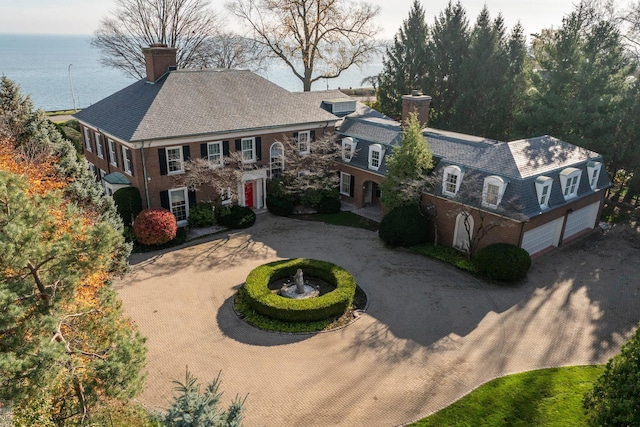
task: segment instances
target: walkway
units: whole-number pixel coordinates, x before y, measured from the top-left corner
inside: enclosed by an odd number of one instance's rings
[[[156,408],[165,408],[173,393],[171,380],[184,378],[185,365],[204,383],[222,371],[223,404],[236,395],[247,395],[245,426],[394,426],[411,422],[450,404],[486,381],[505,374],[550,366],[604,363],[617,352],[638,322],[640,263],[628,261],[640,259],[640,237],[629,230],[604,235],[594,234],[534,263],[527,282],[516,287],[500,287],[483,283],[444,265],[407,251],[386,249],[374,232],[264,215],[248,230],[220,233],[213,240],[170,252],[132,256],[132,272],[116,285],[125,307],[148,340],[148,380],[141,401]],[[251,269],[265,262],[290,257],[310,257],[334,262],[350,270],[371,301],[367,312],[347,328],[327,333],[296,335],[263,332],[243,323],[232,310],[233,295]]]

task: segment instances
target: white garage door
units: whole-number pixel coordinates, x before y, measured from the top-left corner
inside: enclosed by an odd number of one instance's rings
[[[534,254],[549,247],[558,245],[563,222],[563,218],[559,218],[524,233],[521,247],[531,254]]]
[[[576,211],[568,215],[565,231],[563,236],[563,240],[568,238],[586,229],[591,229],[595,226],[599,205],[599,201],[594,203]]]

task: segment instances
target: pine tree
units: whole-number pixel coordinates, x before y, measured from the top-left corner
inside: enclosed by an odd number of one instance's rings
[[[383,60],[383,69],[379,76],[378,98],[381,111],[389,116],[398,117],[401,113],[402,95],[408,94],[414,89],[418,89],[423,86],[424,77],[427,72],[428,56],[427,46],[429,34],[424,11],[419,1],[414,0],[409,15],[395,36],[393,46],[387,49],[385,58]]]

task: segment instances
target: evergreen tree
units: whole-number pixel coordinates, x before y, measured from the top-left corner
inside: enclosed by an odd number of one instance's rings
[[[395,36],[393,46],[387,49],[385,58],[383,60],[383,69],[379,76],[378,100],[380,108],[383,113],[393,117],[400,116],[402,109],[402,96],[410,93],[412,89],[417,89],[423,86],[429,58],[427,47],[429,34],[424,11],[419,1],[414,0],[409,15]]]
[[[32,113],[33,107],[30,97],[22,97],[19,86],[3,75],[0,79],[0,137],[8,137],[16,140],[20,140],[29,117]]]
[[[394,147],[392,155],[386,157],[387,173],[381,184],[381,197],[386,209],[391,210],[397,207],[419,203],[420,197],[426,184],[425,175],[428,170],[432,168],[432,154],[427,141],[422,132],[422,127],[416,114],[412,113],[410,117],[404,124],[400,144]]]

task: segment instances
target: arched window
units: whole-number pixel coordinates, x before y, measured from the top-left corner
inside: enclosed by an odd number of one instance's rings
[[[506,187],[506,183],[501,177],[493,175],[485,178],[483,187],[482,200],[482,205],[486,207],[493,208],[497,208],[500,203],[505,191]]]
[[[560,180],[564,198],[566,200],[577,197],[577,194],[579,186],[582,170],[575,168],[571,167],[563,170],[560,174]]]
[[[274,142],[270,148],[270,178],[275,179],[281,177],[282,173],[284,169],[284,148],[282,142]]]
[[[444,195],[455,196],[459,190],[463,176],[463,173],[460,167],[453,165],[451,165],[444,168],[443,177],[443,184],[442,191]]]

